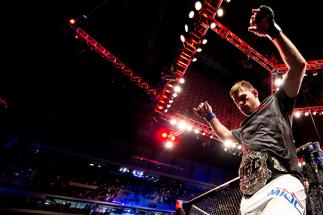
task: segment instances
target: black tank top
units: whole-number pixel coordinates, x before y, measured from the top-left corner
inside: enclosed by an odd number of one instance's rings
[[[232,133],[246,149],[257,151],[266,152],[278,159],[281,163],[291,174],[295,174],[296,176],[301,177],[301,172],[298,164],[295,144],[294,144],[292,132],[292,120],[293,108],[295,103],[295,99],[292,99],[287,96],[283,89],[281,89],[271,96],[267,97],[260,105],[257,110],[243,121],[239,129],[232,130]]]

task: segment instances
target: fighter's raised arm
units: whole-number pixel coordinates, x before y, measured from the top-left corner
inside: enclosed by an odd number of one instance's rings
[[[295,98],[299,91],[306,69],[306,61],[299,51],[287,36],[283,32],[276,22],[275,22],[273,10],[270,7],[262,5],[257,9],[253,9],[252,12],[253,14],[250,19],[250,25],[248,29],[249,31],[254,33],[259,36],[269,37],[273,43],[278,50],[281,57],[284,62],[288,68],[287,74],[285,74],[282,87],[287,95],[287,96],[291,98]]]

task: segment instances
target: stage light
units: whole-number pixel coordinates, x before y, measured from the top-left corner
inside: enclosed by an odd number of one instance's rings
[[[144,177],[144,172],[142,171],[137,170],[133,170],[132,172],[133,176],[140,178]]]
[[[168,150],[169,149],[173,148],[173,143],[171,141],[167,141],[165,144],[165,146]]]
[[[185,38],[184,35],[180,35],[180,40],[184,43],[185,42]]]
[[[184,78],[180,78],[179,81],[180,85],[181,84],[185,83],[185,79]]]
[[[177,123],[178,122],[174,119],[170,120],[170,122],[171,125],[176,125]]]
[[[221,8],[220,7],[217,11],[217,13],[218,17],[222,17],[224,13],[223,9]]]
[[[203,39],[202,42],[202,44],[206,44],[208,42],[207,39]]]
[[[168,136],[169,135],[165,132],[164,131],[161,135],[162,138],[167,138]]]
[[[69,19],[69,21],[68,21],[70,25],[74,25],[74,24],[78,23],[78,25],[83,25],[87,23],[88,17],[85,15],[80,15],[82,16],[77,16],[79,17]]]
[[[191,20],[194,16],[194,11],[190,11],[189,14],[189,18],[191,18]]]
[[[186,33],[187,31],[188,33],[189,28],[188,30],[188,25],[186,23],[184,27]]]
[[[294,113],[294,115],[297,119],[298,118],[301,116],[301,112],[298,111]]]
[[[177,126],[178,128],[178,129],[182,130],[186,130],[185,129],[187,125],[185,121],[180,121]]]
[[[76,20],[72,18],[72,19],[69,20],[69,24],[73,25],[74,24],[76,23]]]
[[[195,8],[198,12],[202,7],[202,5],[200,1],[197,1],[195,4]]]
[[[181,87],[179,86],[175,86],[174,89],[175,92],[177,93],[181,92]]]
[[[118,170],[123,173],[128,173],[129,171],[130,170],[126,167],[122,167]]]
[[[216,27],[216,23],[212,22],[210,26],[212,30],[213,29]]]

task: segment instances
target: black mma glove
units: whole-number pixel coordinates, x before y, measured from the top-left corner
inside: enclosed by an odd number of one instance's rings
[[[268,25],[265,33],[272,39],[273,39],[282,31],[280,27],[277,24],[274,19],[274,12],[270,7],[263,5],[262,4],[259,8],[260,10],[255,17],[255,24],[259,27],[257,28],[261,28],[264,23],[262,22],[267,22],[266,24]]]

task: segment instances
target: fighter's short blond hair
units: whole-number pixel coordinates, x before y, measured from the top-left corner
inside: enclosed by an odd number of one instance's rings
[[[244,80],[237,82],[231,87],[230,94],[230,96],[233,98],[237,97],[236,96],[242,88],[249,89],[254,89],[253,85],[249,82]]]

